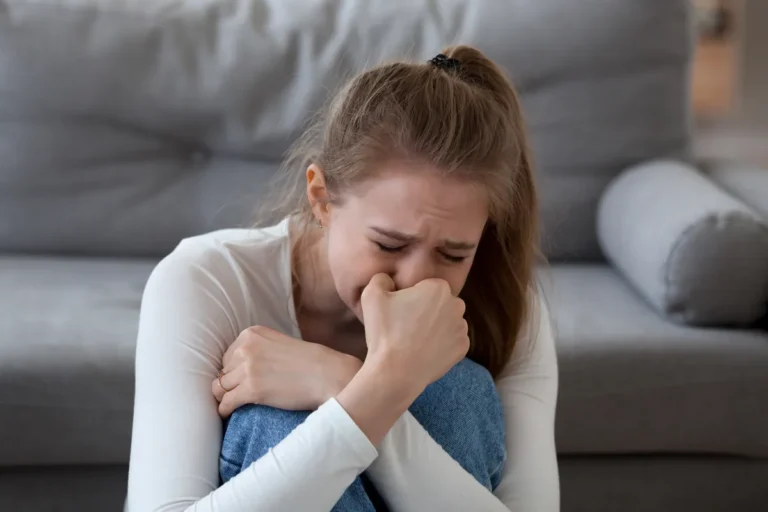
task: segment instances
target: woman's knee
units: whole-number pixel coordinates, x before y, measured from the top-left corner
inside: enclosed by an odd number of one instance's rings
[[[449,402],[456,408],[466,412],[487,411],[489,419],[501,419],[501,412],[500,401],[493,378],[488,370],[472,360],[465,358],[448,371],[443,377],[426,388],[420,399],[436,405]]]
[[[250,404],[241,407],[234,411],[226,423],[220,458],[222,477],[225,481],[239,472],[241,468],[267,453],[269,449],[275,446],[304,421],[310,413],[306,411],[289,411],[261,405]]]
[[[433,438],[456,460],[486,486],[495,484],[506,454],[504,427],[501,403],[493,378],[485,368],[467,358],[457,364],[439,380],[427,387],[423,394],[412,404],[411,412]]]

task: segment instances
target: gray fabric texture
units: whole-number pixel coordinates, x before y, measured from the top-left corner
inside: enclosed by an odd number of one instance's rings
[[[648,456],[644,457],[569,457],[560,460],[562,512],[686,512],[690,511],[713,512],[761,512],[765,510],[766,498],[765,483],[768,478],[768,462],[733,458]]]
[[[133,400],[134,351],[141,291],[157,257],[167,254],[184,236],[246,223],[286,148],[321,104],[349,75],[385,58],[426,60],[451,43],[475,44],[502,65],[519,88],[537,168],[546,253],[552,261],[602,259],[596,228],[598,203],[607,185],[624,169],[649,160],[689,155],[688,67],[692,49],[686,0],[508,0],[446,0],[442,2],[330,0],[0,0],[0,251],[45,254],[41,256],[0,256],[0,505],[0,510],[120,510],[125,492]],[[766,461],[704,457],[702,452],[767,457],[768,333],[755,330],[702,329],[673,324],[661,318],[622,276],[606,266],[554,265],[547,291],[557,328],[561,378],[557,430],[564,512],[597,511],[654,512],[756,510],[765,504]],[[695,453],[693,458],[652,457],[646,453]]]
[[[128,470],[127,465],[84,465],[82,466],[49,466],[22,468],[0,469],[0,510],[24,512],[122,512],[127,490]]]
[[[639,165],[628,170],[611,183],[600,202],[597,226],[598,237],[606,256],[657,310],[678,322],[695,325],[751,325],[765,314],[768,301],[768,222],[747,206],[719,188],[693,167],[673,161],[657,161]]]
[[[594,228],[596,204],[609,179],[627,166],[653,158],[688,154],[687,68],[691,49],[686,0],[616,2],[611,0],[509,0],[448,0],[437,4],[407,0],[364,2],[357,0],[165,0],[133,2],[110,0],[0,0],[0,250],[130,256],[163,256],[181,237],[244,223],[286,148],[314,113],[347,76],[384,59],[407,57],[423,62],[451,43],[476,44],[508,72],[521,94],[540,182],[545,250],[552,259],[601,258]]]
[[[763,512],[765,503],[764,483],[768,480],[768,462],[736,458],[699,456],[694,457],[653,456],[649,457],[564,457],[560,459],[561,512],[682,512],[691,511],[714,512]],[[99,466],[28,467],[11,471],[0,469],[0,510],[31,512],[117,512],[121,510],[126,490],[127,466]]]
[[[705,162],[705,168],[708,176],[725,190],[737,197],[761,214],[764,218],[768,219],[768,169],[759,167],[732,162]]]
[[[684,453],[731,454],[766,458],[768,452],[768,331],[689,327],[665,320],[612,269],[603,265],[557,265],[548,271],[543,280],[555,324],[560,375],[556,431],[558,452],[564,455]]]
[[[0,466],[79,463],[86,464],[127,462],[130,442],[134,384],[134,359],[140,301],[144,285],[155,263],[146,261],[35,258],[0,256],[0,424]]]
[[[558,451],[562,454],[704,452],[768,457],[768,413],[764,407],[768,385],[768,332],[687,328],[662,320],[611,268],[599,266],[554,266],[544,273],[545,290],[555,319],[561,377],[557,430]],[[0,327],[0,439],[0,467],[57,464],[122,464],[128,461],[133,400],[134,349],[141,293],[154,261],[63,258],[4,257],[0,259]]]

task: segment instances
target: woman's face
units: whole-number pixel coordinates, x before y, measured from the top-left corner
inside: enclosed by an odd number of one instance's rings
[[[458,295],[465,282],[488,217],[488,195],[481,186],[445,176],[430,167],[414,168],[412,164],[408,167],[390,165],[375,177],[358,185],[335,204],[315,205],[315,214],[324,226],[328,264],[337,291],[342,301],[362,320],[361,293],[374,274],[385,273],[391,276],[398,289],[411,287],[426,278],[439,278],[448,282],[454,295]],[[311,202],[325,194],[324,180],[319,169],[311,167],[308,173],[308,190]]]

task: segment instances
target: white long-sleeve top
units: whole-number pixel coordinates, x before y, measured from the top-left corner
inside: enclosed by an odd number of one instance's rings
[[[365,470],[393,512],[470,511],[558,512],[559,508],[559,483],[554,438],[554,420],[558,378],[554,342],[547,309],[541,300],[535,304],[533,320],[518,341],[514,355],[497,383],[505,421],[507,458],[500,486],[491,494],[438,445],[409,412],[402,415],[379,446],[375,448],[341,406],[332,398],[267,454],[220,487],[218,460],[224,430],[210,386],[221,368],[223,355],[242,330],[260,324],[300,339],[292,295],[288,221],[273,227],[261,230],[232,229],[218,231],[184,240],[151,274],[143,296],[137,345],[135,404],[126,512],[328,512],[353,480]]]

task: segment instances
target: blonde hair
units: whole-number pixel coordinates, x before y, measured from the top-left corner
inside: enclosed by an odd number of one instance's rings
[[[331,201],[340,200],[345,190],[376,172],[381,163],[394,158],[427,163],[447,174],[484,185],[489,195],[489,218],[466,283],[460,295],[465,302],[471,345],[468,356],[498,376],[510,358],[518,336],[530,313],[535,266],[538,256],[538,209],[531,161],[517,95],[501,70],[478,50],[467,45],[445,48],[443,54],[460,62],[458,67],[442,67],[427,63],[398,62],[384,64],[365,71],[350,80],[291,148],[277,176],[275,203],[263,205],[260,225],[267,225],[278,218],[293,217],[298,240],[311,229],[314,218],[306,196],[305,171],[310,164],[316,164],[323,170]]]

